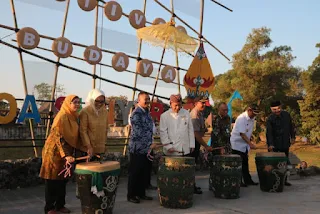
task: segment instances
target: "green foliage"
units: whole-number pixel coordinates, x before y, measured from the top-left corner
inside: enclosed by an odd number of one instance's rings
[[[53,87],[54,86],[47,84],[49,83],[41,83],[36,85],[35,85],[33,89],[33,93],[36,97],[37,99],[42,100],[51,100],[51,95]],[[65,89],[63,85],[57,84],[55,90],[55,98],[65,95]]]
[[[299,81],[299,69],[295,67],[291,64],[295,58],[291,52],[291,48],[287,46],[281,46],[270,48],[272,41],[270,37],[270,29],[264,27],[257,29],[253,29],[252,33],[250,33],[244,46],[240,51],[233,55],[233,60],[232,62],[233,68],[224,74],[217,76],[215,91],[211,94],[215,100],[228,102],[232,94],[237,89],[243,97],[243,102],[237,100],[233,105],[235,116],[242,112],[246,106],[252,103],[259,104],[262,109],[265,110],[269,108],[267,106],[272,99],[277,99],[284,100],[289,96],[295,97],[301,95],[302,92]]]
[[[308,137],[310,142],[314,144],[320,144],[320,83],[320,53],[315,59],[312,64],[308,69],[308,70],[302,73],[302,80],[304,88],[305,95],[303,100],[299,102],[301,112],[302,129],[303,133]],[[317,44],[316,47],[320,48],[320,44]]]

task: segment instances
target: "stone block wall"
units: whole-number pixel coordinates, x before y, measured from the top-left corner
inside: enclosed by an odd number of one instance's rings
[[[41,158],[30,158],[28,159],[10,160],[6,160],[0,161],[0,189],[13,189],[35,186],[45,183],[39,176],[40,169],[41,165]],[[129,156],[123,156],[122,153],[107,153],[103,158],[104,161],[119,161],[121,166],[121,176],[128,176],[129,160]],[[154,154],[154,158],[152,172],[153,175],[157,174],[159,164],[161,163],[162,152],[159,151]],[[203,153],[201,153],[199,162],[197,169],[200,170],[207,170],[208,166],[205,160],[204,161]],[[74,177],[70,179],[74,181]]]

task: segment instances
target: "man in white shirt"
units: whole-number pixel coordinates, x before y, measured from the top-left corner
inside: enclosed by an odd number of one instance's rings
[[[180,94],[176,95],[170,95],[170,109],[162,114],[160,118],[160,138],[162,144],[166,144],[173,143],[163,147],[164,154],[170,156],[177,156],[188,155],[194,150],[195,146],[195,141],[194,132],[189,112],[182,108],[182,99]]]
[[[238,116],[233,127],[230,140],[233,154],[237,154],[241,156],[242,160],[242,172],[243,182],[245,182],[240,185],[243,187],[250,185],[257,185],[259,184],[253,181],[249,172],[248,159],[248,153],[250,149],[254,149],[257,147],[250,141],[253,130],[255,118],[260,112],[257,105],[253,104],[247,108],[247,110]]]

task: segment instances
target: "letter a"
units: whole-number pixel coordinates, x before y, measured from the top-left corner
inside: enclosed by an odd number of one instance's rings
[[[19,123],[23,123],[25,119],[34,119],[36,123],[40,123],[40,115],[37,108],[35,98],[33,95],[26,95],[26,97],[22,108],[20,112],[19,117],[17,122]],[[31,106],[32,111],[30,112],[28,112],[28,108],[30,104]]]

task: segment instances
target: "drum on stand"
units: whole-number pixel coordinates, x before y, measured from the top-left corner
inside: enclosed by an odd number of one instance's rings
[[[117,189],[119,180],[120,170],[120,163],[116,161],[111,161],[103,162],[93,161],[95,162],[81,163],[76,165],[75,173],[78,191],[78,196],[81,202],[82,214],[111,214],[115,203]]]
[[[161,206],[168,208],[179,208],[183,209],[192,207],[193,203],[193,199],[195,179],[195,159],[192,157],[172,157],[165,156],[163,158],[163,162],[159,167],[157,183],[158,183],[158,188],[159,198]]]
[[[285,179],[287,172],[287,163],[288,159],[285,154],[286,153],[270,152],[265,152],[263,153],[257,153],[255,158],[258,175],[260,183],[260,187],[261,191],[268,192],[283,192],[284,185]]]
[[[240,188],[242,176],[242,160],[240,156],[231,154],[229,155],[216,155],[212,157],[212,162],[210,170],[210,178],[209,182],[212,187],[214,195],[218,198],[231,199],[235,199],[240,197]]]

